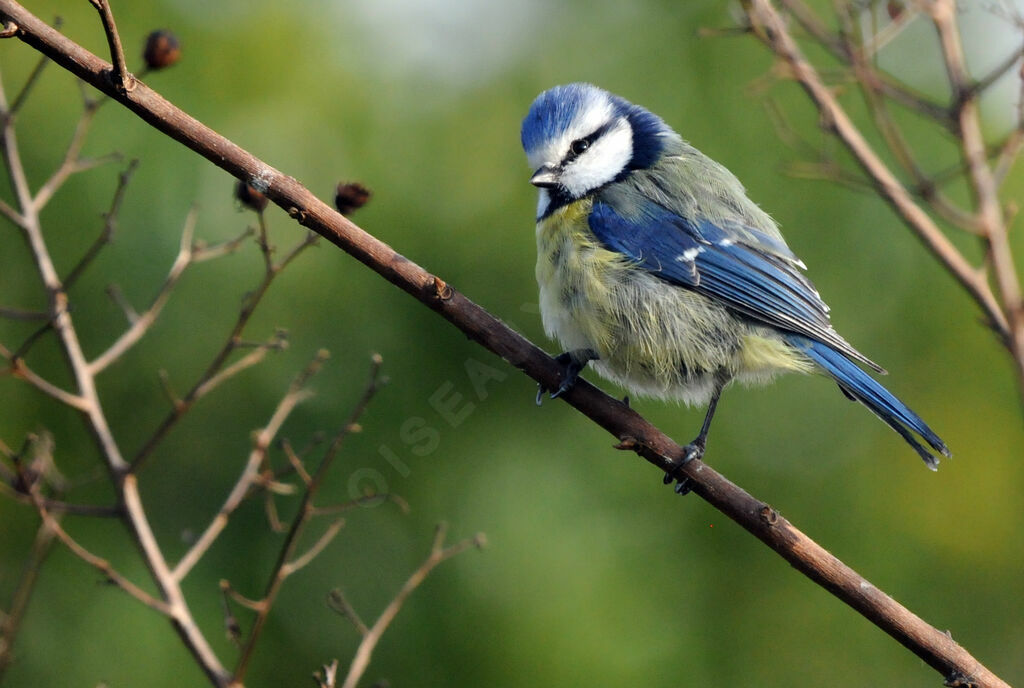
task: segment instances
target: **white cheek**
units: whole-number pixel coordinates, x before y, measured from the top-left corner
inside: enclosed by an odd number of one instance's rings
[[[623,171],[630,160],[633,152],[631,127],[623,121],[620,125],[600,138],[582,155],[565,169],[560,179],[561,183],[573,197],[579,197],[590,191],[610,182]]]

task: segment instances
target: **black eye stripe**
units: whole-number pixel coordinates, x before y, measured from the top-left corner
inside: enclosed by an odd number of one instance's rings
[[[615,122],[610,120],[590,134],[582,138],[574,140],[570,145],[570,148],[564,159],[563,164],[566,164],[574,160],[588,148],[598,139],[611,129]]]

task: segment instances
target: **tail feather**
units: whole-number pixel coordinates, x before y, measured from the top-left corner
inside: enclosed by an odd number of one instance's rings
[[[804,353],[834,378],[843,392],[849,397],[862,403],[908,442],[932,470],[937,469],[938,459],[915,438],[911,431],[923,438],[934,450],[950,458],[951,453],[945,444],[919,416],[844,355],[825,344],[794,334],[786,338],[789,343]]]

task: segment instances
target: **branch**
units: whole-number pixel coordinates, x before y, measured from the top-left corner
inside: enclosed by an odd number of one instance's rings
[[[341,688],[355,688],[368,667],[373,652],[383,634],[395,618],[405,602],[412,593],[426,578],[436,566],[471,547],[484,547],[485,540],[482,534],[461,541],[446,548],[444,544],[447,528],[444,523],[437,525],[430,553],[425,561],[409,578],[371,627],[367,629],[358,618],[339,591],[332,591],[332,596],[361,632],[363,636]]]
[[[370,235],[316,198],[306,188],[193,118],[141,83],[131,93],[121,94],[102,76],[106,63],[47,26],[13,0],[0,0],[0,15],[17,25],[17,37],[125,106],[149,124],[202,155],[232,175],[257,187],[303,226],[313,230],[449,321],[467,336],[547,387],[555,387],[560,379],[560,367],[550,356],[434,275]],[[677,470],[692,480],[694,492],[776,551],[786,561],[899,641],[945,676],[972,676],[979,686],[1006,686],[945,633],[934,628],[890,598],[789,523],[771,507],[749,495],[702,461],[694,460]],[[627,406],[582,381],[562,398],[621,441],[630,438],[635,451],[663,472],[675,472],[683,448]],[[1005,329],[1005,322],[987,287],[964,262],[950,258],[958,273],[967,278],[985,312]],[[894,186],[891,191],[907,214],[916,217],[924,214]]]

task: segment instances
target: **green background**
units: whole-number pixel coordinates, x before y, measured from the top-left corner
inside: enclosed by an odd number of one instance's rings
[[[169,100],[328,200],[338,180],[362,180],[375,194],[354,221],[547,348],[536,307],[533,225],[535,195],[519,144],[519,122],[537,92],[558,83],[587,79],[648,107],[743,179],[751,196],[778,220],[832,310],[837,330],[892,373],[885,381],[942,435],[956,456],[931,474],[901,439],[822,379],[788,376],[769,388],[726,392],[706,459],[877,585],[959,642],[1009,683],[1024,683],[1024,512],[1021,414],[1013,368],[971,301],[879,199],[825,182],[788,177],[784,165],[807,157],[779,142],[756,80],[773,66],[769,53],[751,37],[699,38],[699,29],[733,23],[724,2],[509,3],[395,0],[359,3],[178,2],[114,3],[132,69],[147,31],[172,27],[183,43],[182,63],[146,80]],[[249,453],[251,431],[265,423],[294,374],[323,346],[333,357],[281,433],[297,445],[342,423],[364,383],[370,352],[380,352],[390,380],[340,458],[318,502],[343,502],[371,476],[411,504],[408,516],[390,505],[356,511],[329,550],[286,583],[250,668],[250,686],[312,685],[309,673],[334,657],[346,668],[359,640],[353,627],[324,604],[327,591],[339,586],[369,623],[427,553],[435,522],[448,521],[451,541],[485,531],[490,545],[448,561],[414,594],[380,644],[362,685],[387,677],[393,686],[676,685],[937,685],[940,679],[925,664],[696,497],[677,498],[646,462],[611,449],[612,438],[563,403],[532,404],[536,385],[333,246],[325,244],[301,257],[274,285],[246,334],[257,341],[284,327],[292,345],[206,397],[164,443],[141,476],[142,493],[160,543],[173,561],[216,511]],[[86,155],[118,150],[142,161],[129,188],[115,240],[70,295],[86,353],[96,355],[122,331],[123,317],[102,291],[115,282],[139,309],[149,302],[170,266],[187,211],[199,205],[197,237],[214,243],[235,236],[256,219],[233,202],[231,177],[112,103],[101,109]],[[5,685],[202,686],[205,680],[166,621],[100,580],[97,572],[58,546],[44,567]],[[189,387],[219,346],[263,267],[254,243],[236,255],[191,267],[147,339],[99,379],[104,405],[125,454],[138,448],[168,409],[156,372],[165,368],[179,393]],[[259,597],[283,537],[268,529],[260,500],[246,503],[185,584],[192,609],[225,665],[238,656],[223,632],[217,581],[226,577],[242,594]],[[72,500],[110,503],[95,450],[77,416],[7,375],[0,378],[0,439],[17,448],[27,432],[52,431],[59,469],[78,484]],[[122,163],[74,177],[43,214],[47,240],[64,275],[100,230]],[[73,78],[51,64],[22,114],[18,130],[33,186],[57,164],[81,109]],[[18,230],[0,224],[0,305],[42,309],[46,303]],[[945,97],[931,29],[921,22],[892,45],[882,63],[937,98]],[[31,508],[5,500],[0,501],[0,607],[6,607],[37,524]],[[64,524],[80,541],[144,586],[148,575],[120,523],[69,517]],[[978,2],[962,14],[972,70],[979,75],[1019,43],[1019,36]],[[63,14],[67,35],[105,56],[102,28],[88,2],[28,2],[43,19]],[[829,146],[802,91],[790,82],[768,91],[811,147]],[[956,163],[954,146],[915,116],[898,113],[929,171]],[[694,436],[704,411],[639,399],[633,406],[680,441]],[[37,55],[19,41],[0,42],[0,67],[9,97],[19,88]],[[1018,88],[1011,78],[986,103],[988,136],[995,141],[1011,127]],[[69,384],[57,347],[49,338],[28,359],[34,368]],[[303,235],[281,210],[268,210],[272,241],[283,251]],[[0,319],[0,342],[15,347],[33,327]],[[481,399],[466,364],[495,370]],[[437,394],[464,414],[456,428],[438,411]],[[842,96],[860,123],[869,121],[853,89]],[[1007,183],[1006,198],[1020,198],[1024,177],[1017,171]],[[382,457],[384,445],[409,468],[404,476]],[[979,253],[970,236],[954,236],[973,261]],[[281,512],[291,514],[295,500],[279,498]]]

